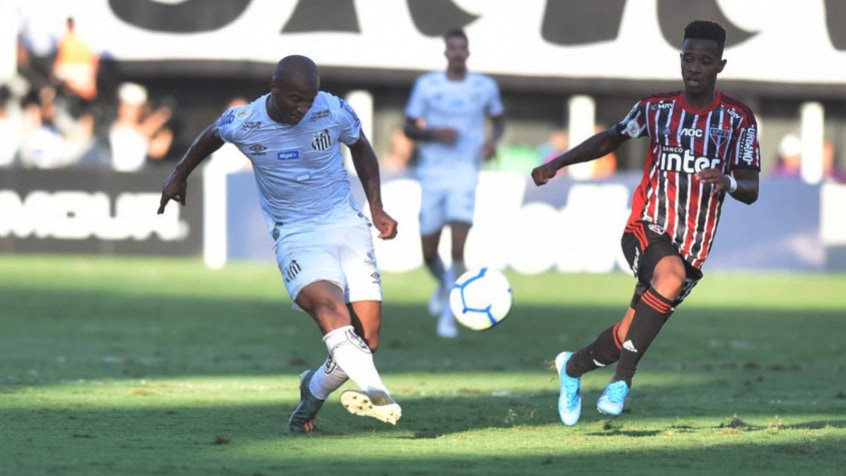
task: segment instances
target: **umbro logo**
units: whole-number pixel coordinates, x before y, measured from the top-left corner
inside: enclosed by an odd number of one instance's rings
[[[638,353],[638,351],[635,347],[631,340],[626,340],[623,344],[622,346],[624,349],[634,353]]]
[[[264,151],[266,151],[267,147],[261,144],[252,144],[247,148],[251,151],[252,155],[264,155]]]

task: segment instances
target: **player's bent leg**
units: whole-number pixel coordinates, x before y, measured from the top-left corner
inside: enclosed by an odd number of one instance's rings
[[[299,403],[289,418],[289,428],[292,434],[307,434],[317,430],[315,422],[316,416],[323,404],[324,400],[319,399],[312,394],[309,388],[309,385],[315,373],[313,370],[307,370],[300,375],[300,399]]]
[[[562,352],[555,358],[555,365],[560,381],[560,391],[558,403],[558,409],[561,420],[565,425],[571,426],[576,424],[580,417],[581,409],[580,378],[575,378],[568,375],[566,371],[567,363],[573,354],[572,352]]]
[[[650,285],[654,290],[671,302],[676,300],[681,293],[686,279],[687,271],[682,258],[677,254],[662,257],[657,263],[652,274]],[[646,253],[650,253],[649,248]]]
[[[379,338],[381,329],[382,317],[382,305],[381,301],[369,300],[367,301],[358,301],[348,304],[348,308],[350,313],[352,324],[356,332],[365,342],[374,354],[379,346]]]

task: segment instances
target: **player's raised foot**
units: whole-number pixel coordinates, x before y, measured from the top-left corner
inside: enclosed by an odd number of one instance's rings
[[[600,397],[597,403],[597,410],[601,413],[613,416],[617,416],[622,413],[629,390],[628,384],[625,381],[621,380],[610,383],[606,388]]]
[[[446,309],[441,315],[438,321],[437,328],[437,335],[443,338],[457,338],[458,332],[456,321],[449,309]]]
[[[370,390],[366,391],[358,390],[346,390],[341,394],[340,399],[343,406],[351,413],[355,415],[374,418],[383,422],[396,425],[397,421],[401,418],[402,412],[401,408],[386,392],[378,390]]]
[[[300,376],[300,394],[301,398],[299,403],[289,418],[289,427],[291,432],[295,434],[307,434],[316,430],[315,421],[316,416],[325,401],[317,398],[312,395],[309,389],[309,384],[311,379],[314,374],[314,370],[306,370]]]
[[[443,283],[439,283],[431,295],[428,305],[428,310],[431,316],[439,316],[443,311],[447,297],[447,292]]]
[[[581,410],[580,379],[569,376],[566,372],[566,365],[573,354],[572,352],[561,352],[555,359],[555,366],[560,378],[560,392],[558,404],[558,409],[561,420],[565,425],[571,426],[576,424],[580,417]]]

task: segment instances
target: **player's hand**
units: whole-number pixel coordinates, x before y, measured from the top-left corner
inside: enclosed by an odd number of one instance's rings
[[[438,128],[440,129],[435,129],[434,134],[438,141],[446,144],[451,145],[455,143],[458,137],[458,131],[454,129],[448,128]]]
[[[532,171],[531,175],[534,182],[537,186],[544,185],[557,174],[557,170],[548,163],[534,168]]]
[[[375,209],[371,209],[371,214],[374,226],[379,230],[380,234],[378,235],[380,239],[389,240],[395,238],[397,234],[397,222],[381,208],[377,208]]]
[[[730,186],[730,182],[727,176],[723,174],[722,169],[718,168],[709,168],[705,169],[702,169],[694,175],[703,183],[712,185],[711,195],[717,195],[723,190],[728,191]]]
[[[173,171],[165,180],[162,186],[162,193],[159,208],[157,214],[162,214],[170,200],[175,200],[183,206],[186,206],[187,190],[187,181],[176,177]]]
[[[497,144],[495,140],[489,139],[483,144],[482,149],[483,159],[488,160],[492,159],[496,155],[497,149]]]

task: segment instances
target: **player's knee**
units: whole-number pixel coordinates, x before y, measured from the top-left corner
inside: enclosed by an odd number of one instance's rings
[[[686,272],[684,264],[680,257],[674,256],[667,256],[660,261],[654,272],[650,284],[653,289],[666,299],[670,300],[674,300],[681,294],[685,280]]]

